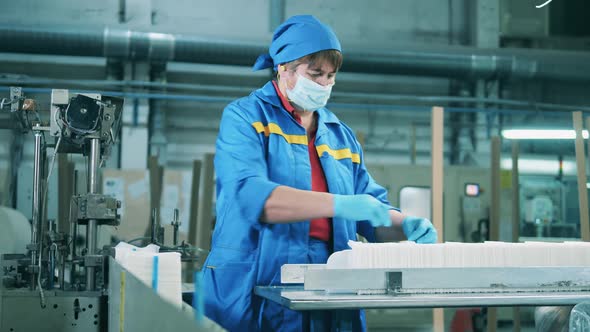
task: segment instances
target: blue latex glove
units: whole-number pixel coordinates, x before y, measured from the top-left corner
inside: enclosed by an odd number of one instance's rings
[[[384,226],[391,226],[391,222],[389,212],[390,207],[382,203],[374,197],[366,194],[360,195],[334,195],[334,217],[336,217],[356,221],[368,220],[373,227]]]
[[[403,219],[402,224],[402,228],[406,236],[409,241],[413,241],[424,244],[436,243],[437,239],[437,232],[432,223],[428,219],[416,217],[408,216]]]

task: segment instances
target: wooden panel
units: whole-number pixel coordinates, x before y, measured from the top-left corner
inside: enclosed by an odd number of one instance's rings
[[[490,164],[491,172],[491,196],[490,219],[490,229],[489,240],[494,241],[499,241],[500,206],[501,183],[500,168],[501,142],[498,136],[491,137],[491,166]]]
[[[492,308],[488,307],[487,314],[488,323],[487,327],[487,331],[490,332],[495,332],[497,329],[497,308]]]
[[[200,184],[201,168],[202,162],[199,160],[193,160],[192,176],[191,195],[189,222],[189,227],[188,242],[192,245],[196,245],[197,241],[197,228],[199,205],[199,198]]]
[[[443,167],[444,163],[443,156],[444,137],[443,133],[444,117],[444,111],[442,107],[433,107],[432,112],[432,177],[431,176],[432,184],[432,221],[439,234],[439,242],[443,242]]]
[[[192,170],[192,178],[190,198],[188,234],[188,243],[193,246],[197,247],[198,220],[199,206],[199,202],[200,184],[202,164],[201,160],[194,160]],[[183,262],[183,269],[184,273],[183,278],[183,282],[193,282],[194,273],[192,272],[196,269],[200,269],[206,257],[199,256],[198,262]]]
[[[150,211],[154,208],[159,208],[162,189],[162,183],[163,171],[162,167],[158,163],[158,156],[150,156],[148,159],[148,165],[150,180]]]
[[[492,186],[491,195],[490,220],[490,225],[489,240],[494,241],[499,241],[500,207],[501,182],[500,169],[501,145],[500,137],[495,136],[491,138],[491,188]],[[496,308],[488,308],[488,332],[492,332],[496,331],[497,321],[497,312]]]
[[[434,226],[438,232],[438,241],[442,242],[444,238],[443,215],[443,171],[444,161],[443,157],[444,141],[444,109],[441,107],[433,107],[431,116],[432,148],[431,152],[432,182],[431,188],[432,196],[432,221]],[[442,332],[445,330],[444,321],[444,313],[443,309],[433,309],[433,330],[436,332]]]
[[[512,242],[519,242],[520,219],[519,182],[518,155],[519,155],[519,145],[517,140],[512,140],[512,178],[511,176],[512,183],[511,188],[512,186]]]
[[[356,131],[355,134],[357,140],[360,144],[362,149],[363,148],[364,150],[365,144],[365,140],[366,138],[364,132],[360,131]]]
[[[214,180],[214,154],[208,153],[204,156],[203,169],[203,192],[201,198],[200,206],[201,208],[198,215],[197,232],[197,238],[196,247],[209,251],[211,247],[211,234],[213,222],[212,210],[213,208],[213,197],[215,181]]]
[[[587,183],[586,168],[586,163],[584,147],[584,139],[582,135],[583,125],[582,113],[578,111],[573,113],[573,123],[576,134],[575,147],[577,170],[578,191],[579,197],[580,216],[581,234],[582,240],[587,242],[590,241],[590,224],[588,210],[588,197],[586,183]]]
[[[513,310],[513,331],[515,332],[519,332],[521,329],[520,309],[519,307],[514,307]]]
[[[519,153],[519,145],[517,140],[512,140],[512,242],[519,242],[520,218],[520,204],[519,197],[520,199],[519,182],[518,157]],[[520,311],[518,307],[513,307],[513,332],[520,332]]]

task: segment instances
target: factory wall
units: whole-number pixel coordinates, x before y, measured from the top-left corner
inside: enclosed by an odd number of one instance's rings
[[[469,1],[462,0],[440,1],[424,1],[398,0],[393,3],[387,0],[371,0],[370,4],[349,0],[329,0],[320,2],[309,0],[300,1],[242,0],[223,0],[214,2],[202,0],[177,0],[173,2],[155,0],[148,2],[137,0],[120,1],[112,0],[98,2],[86,1],[73,2],[60,0],[49,3],[30,0],[6,3],[0,17],[4,24],[23,24],[35,26],[45,24],[82,27],[87,26],[120,26],[149,28],[151,31],[221,37],[229,39],[242,38],[253,40],[268,40],[272,35],[272,31],[276,25],[271,14],[271,7],[283,3],[284,7],[283,17],[304,13],[313,14],[332,26],[344,44],[361,41],[374,47],[387,47],[390,42],[407,42],[448,44],[449,38],[464,38],[468,17],[465,12]],[[29,16],[23,21],[22,14],[43,13]],[[452,25],[448,20],[452,16]]]

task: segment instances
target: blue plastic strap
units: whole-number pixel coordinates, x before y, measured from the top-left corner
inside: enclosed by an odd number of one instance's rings
[[[158,287],[158,269],[159,269],[158,265],[159,261],[159,258],[156,254],[153,258],[153,262],[152,279],[152,287],[157,293]]]

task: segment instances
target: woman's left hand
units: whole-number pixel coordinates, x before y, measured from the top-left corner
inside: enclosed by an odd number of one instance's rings
[[[415,241],[416,243],[427,244],[437,243],[437,232],[429,219],[423,218],[408,216],[402,220],[402,226],[404,233],[409,241]]]

